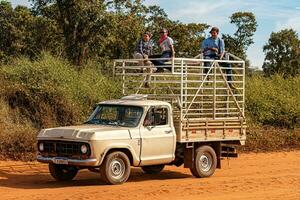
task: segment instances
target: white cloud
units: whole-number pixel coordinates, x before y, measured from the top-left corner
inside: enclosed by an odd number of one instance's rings
[[[29,0],[12,0],[9,2],[11,2],[13,7],[16,7],[18,5],[22,5],[27,7],[31,7],[31,3],[32,4]]]
[[[171,19],[178,20],[185,22],[202,22],[217,26],[221,26],[228,22],[228,18],[231,13],[230,11],[229,11],[233,4],[234,3],[222,0],[217,2],[212,3],[207,1],[202,2],[204,1],[199,2],[193,1],[188,2],[182,6],[172,12],[167,13]]]
[[[275,30],[278,31],[279,31],[286,28],[291,28],[299,33],[300,33],[300,12],[299,14],[294,16],[290,16],[286,19],[278,22],[277,21]]]

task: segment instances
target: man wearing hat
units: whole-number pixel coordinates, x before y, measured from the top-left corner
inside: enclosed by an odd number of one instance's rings
[[[218,37],[219,32],[219,28],[215,27],[212,27],[210,31],[211,37],[208,38],[203,41],[201,45],[201,49],[203,53],[204,59],[215,59],[222,60],[224,56],[225,50],[225,45],[224,40]],[[227,81],[229,82],[229,86],[234,89],[235,88],[232,83],[232,72],[231,65],[229,65],[226,63],[222,63],[223,67],[226,67],[230,69],[226,69],[227,77]],[[205,69],[204,72],[207,73],[209,69]],[[208,66],[208,62],[206,62],[205,65]]]

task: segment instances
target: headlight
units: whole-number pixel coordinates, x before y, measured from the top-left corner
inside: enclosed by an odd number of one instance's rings
[[[87,146],[86,145],[82,145],[81,148],[81,152],[82,154],[86,154],[88,150]]]
[[[44,145],[41,141],[41,143],[39,143],[39,151],[44,151]]]

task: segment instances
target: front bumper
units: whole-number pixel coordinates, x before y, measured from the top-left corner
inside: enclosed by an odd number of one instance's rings
[[[67,163],[68,165],[81,166],[97,166],[97,162],[98,162],[96,158],[91,159],[79,160],[75,159],[71,159],[63,158]],[[40,155],[37,156],[37,161],[44,163],[51,163],[58,164],[54,162],[58,159],[63,159],[60,157],[44,157]]]

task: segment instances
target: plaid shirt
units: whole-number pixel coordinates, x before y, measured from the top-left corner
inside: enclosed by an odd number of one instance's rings
[[[145,54],[149,56],[150,55],[152,55],[153,48],[154,44],[152,40],[151,39],[147,42],[146,42],[142,39],[141,39],[137,42],[135,52],[138,53],[143,54],[141,55]]]

